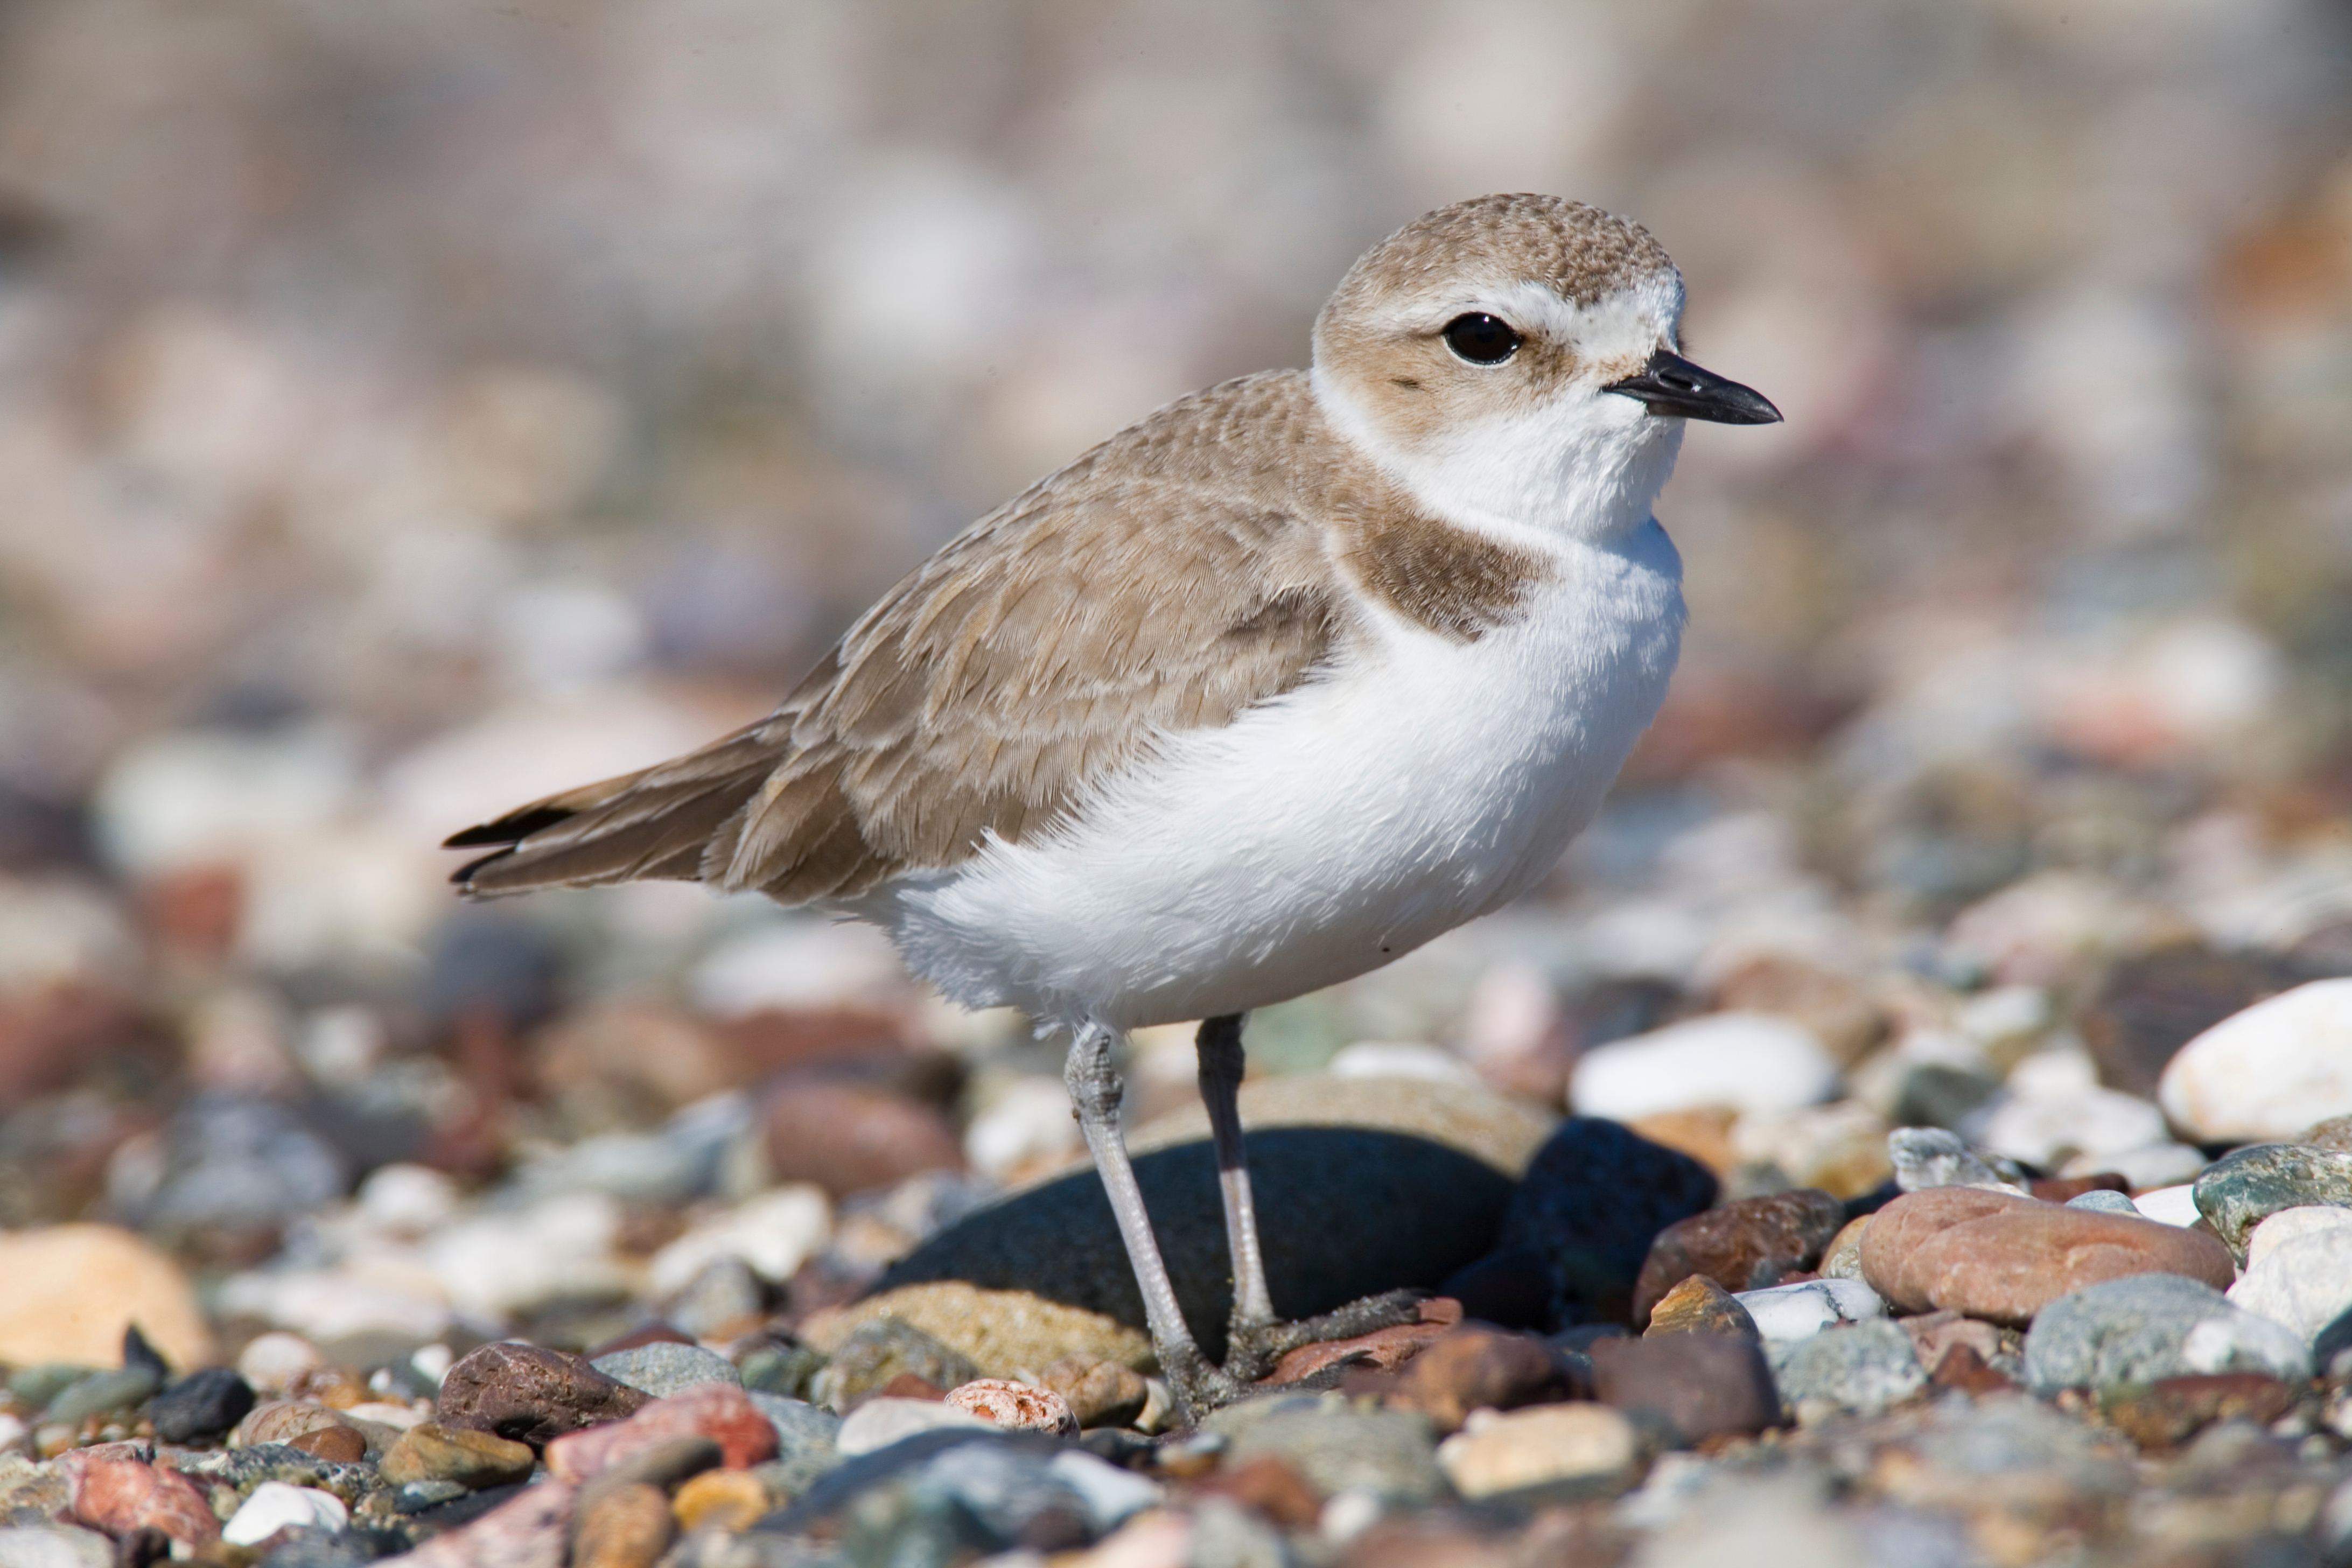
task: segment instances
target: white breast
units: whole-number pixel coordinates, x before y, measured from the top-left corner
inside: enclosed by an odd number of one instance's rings
[[[1515,622],[1464,645],[1397,621],[1367,655],[1218,729],[1171,735],[1153,758],[1109,782],[1063,833],[988,849],[950,874],[897,885],[853,911],[887,927],[913,968],[968,1006],[1015,1005],[1043,1021],[1071,1025],[1091,1018],[1120,1028],[1247,1011],[1363,973],[1515,896],[1541,877],[1591,814],[1664,696],[1683,621],[1679,557],[1653,521],[1613,544],[1563,546],[1558,572]]]

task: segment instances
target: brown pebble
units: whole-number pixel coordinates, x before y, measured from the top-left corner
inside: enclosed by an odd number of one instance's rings
[[[1723,1335],[1670,1334],[1655,1339],[1609,1338],[1596,1341],[1591,1348],[1596,1399],[1625,1412],[1647,1410],[1664,1418],[1687,1444],[1721,1433],[1754,1433],[1780,1424],[1780,1395],[1759,1344],[1743,1339]]]
[[[1694,1275],[1681,1281],[1653,1307],[1643,1338],[1668,1333],[1704,1333],[1729,1335],[1760,1342],[1762,1337],[1750,1314],[1733,1295],[1706,1275]]]
[[[339,1413],[308,1401],[278,1400],[257,1405],[238,1424],[234,1439],[236,1446],[251,1447],[270,1444],[291,1444],[308,1433],[332,1427],[349,1427]]]
[[[2014,1381],[1992,1366],[1972,1343],[1961,1342],[1951,1345],[1936,1363],[1929,1378],[1938,1387],[1957,1389],[1974,1397],[2013,1391],[2017,1386]]]
[[[2108,1423],[2146,1450],[2174,1447],[2214,1421],[2239,1418],[2266,1426],[2285,1415],[2296,1403],[2296,1392],[2285,1383],[2258,1373],[2240,1373],[2168,1378],[2146,1386],[2115,1389],[2101,1397],[2101,1412]]]
[[[1268,1387],[1299,1382],[1341,1362],[1388,1371],[1405,1364],[1450,1331],[1444,1325],[1418,1322],[1393,1326],[1346,1339],[1320,1342],[1295,1348],[1281,1358],[1261,1384]]]
[[[1064,1397],[1082,1428],[1130,1426],[1139,1417],[1149,1399],[1149,1386],[1141,1373],[1119,1363],[1080,1356],[1063,1357],[1044,1369],[1040,1381]]]
[[[2110,1191],[2121,1194],[2129,1194],[2128,1180],[2122,1173],[2107,1172],[2075,1177],[2032,1178],[2027,1184],[2029,1194],[2037,1200],[2063,1205],[2091,1191]]]
[[[1819,1263],[1824,1250],[1847,1222],[1843,1203],[1824,1191],[1808,1188],[1734,1202],[1676,1222],[1655,1237],[1638,1277],[1632,1303],[1634,1326],[1646,1325],[1651,1310],[1674,1286],[1695,1274],[1705,1274],[1733,1292],[1768,1288]]]
[[[286,1399],[316,1403],[338,1410],[346,1410],[376,1398],[360,1375],[345,1367],[321,1364],[301,1370],[289,1381],[285,1391]]]
[[[769,1089],[762,1110],[771,1173],[775,1181],[811,1181],[836,1194],[890,1185],[925,1170],[962,1168],[962,1145],[951,1121],[937,1108],[897,1094],[880,1085],[846,1081],[813,1072],[787,1076]]]
[[[336,1463],[358,1463],[366,1458],[366,1443],[360,1432],[347,1426],[323,1426],[291,1438],[290,1446],[321,1459]]]
[[[649,1396],[601,1373],[582,1359],[537,1346],[499,1342],[480,1346],[451,1366],[443,1382],[436,1416],[440,1425],[487,1431],[538,1447],[566,1433],[629,1416],[649,1402]]]
[[[668,1499],[656,1487],[643,1484],[616,1488],[584,1504],[573,1521],[572,1561],[572,1568],[649,1568],[668,1548],[677,1531]]]
[[[1968,1187],[1942,1187],[1906,1194],[1879,1210],[1863,1241],[1864,1279],[1900,1313],[1948,1309],[2001,1323],[2022,1325],[2051,1300],[2103,1281],[2151,1271],[2177,1273],[2225,1290],[2236,1276],[2228,1250],[2209,1235],[2133,1216],[2043,1203],[2027,1197]]]
[[[1953,1347],[1962,1344],[1969,1345],[1983,1362],[1989,1363],[2000,1348],[2000,1331],[1994,1325],[1949,1310],[1899,1319],[1898,1323],[1910,1337],[1921,1366],[1936,1368]]]
[[[529,1446],[478,1430],[424,1422],[404,1433],[385,1452],[378,1467],[384,1481],[396,1486],[428,1480],[448,1480],[476,1490],[527,1479],[535,1465],[535,1457]]]
[[[672,1501],[672,1512],[680,1529],[690,1531],[708,1527],[736,1532],[747,1530],[771,1510],[774,1504],[761,1480],[748,1471],[714,1469],[690,1479],[680,1487]]]
[[[1258,1511],[1284,1530],[1297,1530],[1314,1526],[1320,1518],[1322,1500],[1296,1467],[1275,1454],[1261,1455],[1208,1477],[1198,1486],[1200,1493],[1223,1497]]]
[[[1575,1392],[1570,1372],[1564,1361],[1535,1336],[1471,1326],[1451,1331],[1407,1364],[1385,1395],[1387,1404],[1421,1412],[1444,1434],[1458,1430],[1472,1411],[1482,1407],[1504,1410],[1569,1398]]]

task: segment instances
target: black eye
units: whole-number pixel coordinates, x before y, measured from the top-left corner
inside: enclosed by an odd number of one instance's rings
[[[1451,350],[1463,360],[1480,365],[1497,365],[1509,359],[1523,341],[1522,335],[1501,319],[1487,313],[1468,313],[1456,318],[1446,326],[1443,334]]]

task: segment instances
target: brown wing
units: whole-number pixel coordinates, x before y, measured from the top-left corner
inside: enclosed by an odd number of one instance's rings
[[[1247,407],[1288,416],[1304,389],[1265,376],[1189,398],[1044,482],[951,542],[870,610],[773,716],[667,764],[541,801],[449,840],[453,847],[506,845],[455,879],[477,895],[656,878],[699,879],[727,890],[757,889],[787,903],[863,893],[900,872],[953,866],[977,851],[989,833],[1014,842],[1067,818],[1088,784],[1141,754],[1160,734],[1226,722],[1247,707],[1297,686],[1328,654],[1337,633],[1336,587],[1321,529],[1300,514],[1283,475],[1308,454],[1253,464],[1217,450]]]

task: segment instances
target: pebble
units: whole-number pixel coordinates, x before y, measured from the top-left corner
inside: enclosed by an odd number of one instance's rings
[[[884,1388],[902,1375],[912,1374],[940,1389],[950,1388],[973,1380],[980,1373],[975,1363],[902,1318],[870,1317],[831,1345],[832,1361],[815,1378],[813,1391],[817,1402],[845,1412],[856,1400]]]
[[[100,1457],[98,1450],[83,1450],[65,1456],[60,1463],[68,1483],[71,1512],[79,1521],[120,1538],[144,1528],[157,1528],[174,1542],[194,1549],[219,1539],[220,1524],[201,1490],[178,1473],[131,1458]]]
[[[751,1198],[726,1213],[700,1222],[656,1252],[649,1268],[655,1292],[666,1295],[683,1289],[713,1261],[737,1258],[762,1280],[781,1285],[827,1245],[832,1234],[832,1207],[823,1189],[812,1184],[785,1184]]]
[[[1992,1324],[1947,1310],[1899,1319],[1899,1325],[1910,1336],[1920,1364],[1934,1373],[1951,1351],[1963,1345],[1974,1352],[1979,1361],[1989,1364],[2002,1353],[2002,1332]]]
[[[1825,1278],[1737,1294],[1734,1300],[1744,1310],[1764,1342],[1783,1342],[1812,1338],[1827,1329],[1885,1317],[1885,1303],[1864,1280]]]
[[[1608,1405],[1579,1403],[1546,1405],[1474,1418],[1465,1429],[1440,1444],[1436,1458],[1458,1494],[1473,1501],[1510,1494],[1539,1496],[1545,1502],[1618,1494],[1640,1473],[1641,1441],[1631,1421]]]
[[[1874,1415],[1916,1394],[1928,1384],[1928,1370],[1921,1364],[1910,1335],[1897,1323],[1880,1318],[1771,1344],[1770,1361],[1779,1391],[1802,1425],[1815,1424],[1824,1414],[1842,1410]]]
[[[2104,1394],[2098,1403],[2102,1418],[2144,1449],[2174,1447],[2215,1421],[2238,1419],[2267,1426],[2287,1413],[2296,1403],[2295,1389],[2276,1378],[2249,1372],[2163,1378],[2149,1385],[2122,1385]]]
[[[400,1561],[402,1568],[563,1568],[570,1537],[570,1526],[577,1495],[574,1488],[556,1479],[526,1488],[474,1521],[429,1539]]]
[[[1862,1237],[1872,1215],[1865,1214],[1848,1221],[1824,1249],[1818,1271],[1825,1278],[1859,1279],[1861,1276],[1860,1252]]]
[[[578,1482],[594,1478],[625,1459],[669,1439],[699,1436],[719,1442],[727,1467],[740,1469],[776,1457],[779,1445],[778,1430],[739,1386],[718,1383],[695,1385],[682,1393],[649,1403],[624,1421],[608,1423],[559,1437],[547,1446],[545,1458],[550,1471],[562,1479]]]
[[[813,1456],[829,1456],[835,1452],[843,1419],[832,1412],[804,1401],[753,1390],[748,1394],[753,1406],[766,1418],[776,1432],[780,1458],[789,1459]]]
[[[2271,953],[2221,952],[2200,943],[2177,943],[2116,963],[2074,1022],[2097,1065],[2101,1079],[2110,1087],[2144,1099],[2154,1099],[2164,1070],[2186,1043],[2245,1008],[2295,984],[2294,966]]]
[[[947,1405],[978,1416],[992,1426],[1013,1432],[1044,1432],[1058,1437],[1078,1436],[1078,1418],[1070,1412],[1069,1402],[1049,1388],[1040,1388],[1000,1377],[982,1377],[948,1391]]]
[[[2286,1327],[2309,1345],[2331,1323],[2352,1310],[2352,1209],[2343,1210],[2346,1223],[2295,1233],[2265,1248],[2226,1294],[2234,1304]],[[2303,1212],[2288,1209],[2266,1221],[2263,1229],[2285,1215]]]
[[[2024,1175],[2006,1161],[1997,1164],[1954,1132],[1939,1128],[1900,1128],[1889,1133],[1887,1142],[1896,1184],[1906,1194],[1955,1185],[2024,1194]]]
[[[2238,1258],[2243,1258],[2251,1232],[2262,1220],[2281,1210],[2305,1205],[2352,1206],[2352,1153],[2280,1142],[2236,1149],[2207,1168],[2192,1187],[2197,1210]],[[2352,1037],[2347,1037],[2346,1050],[2352,1054]]]
[[[2128,1195],[2105,1189],[2094,1189],[2066,1200],[2064,1206],[2095,1212],[2145,1217]]]
[[[1643,1336],[1685,1332],[1727,1334],[1760,1342],[1762,1336],[1757,1324],[1738,1298],[1705,1275],[1694,1275],[1678,1283],[1653,1307]]]
[[[351,1512],[343,1501],[329,1492],[268,1480],[257,1486],[221,1528],[220,1540],[236,1546],[257,1546],[288,1527],[341,1531],[349,1526]]]
[[[307,1401],[276,1400],[258,1405],[239,1423],[231,1440],[235,1447],[255,1447],[272,1444],[292,1445],[300,1437],[324,1430],[351,1430],[348,1421],[339,1413],[324,1405]]]
[[[2313,1124],[2290,1141],[2299,1144],[2345,1152],[2352,1152],[2352,1114],[2324,1119]]]
[[[1357,1410],[1336,1397],[1288,1396],[1247,1402],[1213,1413],[1202,1425],[1202,1430],[1227,1436],[1226,1463],[1237,1465],[1268,1455],[1288,1462],[1321,1497],[1359,1492],[1391,1506],[1418,1506],[1443,1496],[1447,1485],[1435,1459],[1435,1437],[1430,1420],[1415,1412]]]
[[[215,1342],[188,1277],[166,1254],[130,1231],[99,1224],[69,1224],[0,1232],[0,1277],[10,1288],[0,1295],[0,1363],[70,1363],[91,1368],[116,1363],[126,1331],[135,1322],[149,1342],[173,1365],[202,1365],[215,1359]]]
[[[835,1354],[862,1326],[879,1320],[902,1321],[970,1363],[975,1371],[965,1377],[949,1377],[944,1387],[974,1375],[1004,1376],[1047,1365],[1069,1356],[1136,1367],[1150,1363],[1152,1354],[1149,1335],[1105,1314],[1063,1304],[1024,1290],[986,1290],[961,1281],[942,1281],[883,1290],[852,1305],[803,1321],[800,1332],[819,1354]]]
[[[99,1531],[62,1525],[0,1526],[0,1568],[117,1568],[118,1559],[114,1542]]]
[[[835,1439],[836,1451],[844,1458],[853,1458],[882,1449],[918,1433],[942,1428],[993,1429],[992,1425],[970,1412],[939,1401],[878,1396],[866,1399],[843,1418]]]
[[[1520,1252],[1539,1260],[1549,1309],[1524,1325],[1547,1329],[1623,1315],[1657,1233],[1706,1210],[1716,1201],[1719,1183],[1706,1167],[1688,1154],[1646,1139],[1612,1121],[1579,1115],[1563,1122],[1536,1152],[1510,1204],[1491,1257]]]
[[[1388,1405],[1420,1412],[1443,1434],[1459,1430],[1475,1409],[1507,1410],[1570,1397],[1573,1383],[1562,1357],[1531,1335],[1466,1326],[1450,1331],[1406,1363],[1386,1393]]]
[[[2301,1206],[2277,1211],[2262,1220],[2248,1236],[2246,1266],[2250,1268],[2259,1264],[2274,1248],[2317,1233],[2352,1227],[2352,1207],[2323,1205]]]
[[[470,1489],[482,1489],[528,1479],[537,1459],[530,1446],[481,1430],[426,1423],[411,1427],[386,1451],[379,1464],[383,1479],[393,1486],[446,1480]]]
[[[1863,1240],[1864,1279],[1898,1311],[1911,1313],[1947,1309],[2015,1325],[2028,1322],[2047,1303],[2097,1282],[2137,1274],[2165,1272],[2209,1281],[2218,1289],[2235,1277],[2226,1251],[2207,1236],[2131,1217],[2074,1208],[1975,1188],[1950,1186],[1906,1194],[1878,1212]]]
[[[1632,1303],[1634,1322],[1641,1324],[1665,1292],[1692,1275],[1704,1274],[1734,1293],[1777,1285],[1786,1274],[1811,1269],[1847,1222],[1843,1203],[1819,1189],[1800,1190],[1739,1200],[1677,1222],[1657,1235],[1641,1268]]]
[[[95,1373],[68,1386],[51,1401],[46,1413],[46,1420],[77,1426],[90,1416],[136,1408],[155,1394],[163,1380],[150,1366],[126,1366],[118,1370]]]
[[[1765,1013],[1725,1011],[1591,1048],[1579,1058],[1571,1077],[1570,1102],[1580,1115],[1626,1120],[1674,1110],[1719,1105],[1748,1113],[1789,1110],[1817,1103],[1834,1093],[1840,1074],[1836,1061],[1811,1031],[1790,1020]]]
[[[2171,1123],[2191,1141],[2207,1143],[2288,1139],[2316,1119],[2352,1113],[2352,978],[2314,981],[2271,997],[2231,1016],[2188,1042],[2167,1064],[2158,1087],[2158,1101]]]
[[[231,1368],[218,1367],[199,1370],[162,1391],[149,1409],[157,1438],[175,1445],[224,1435],[235,1427],[256,1405],[256,1392],[244,1377]]]
[[[2190,1145],[2168,1142],[2096,1156],[2083,1156],[2061,1168],[2063,1175],[2089,1174],[2096,1171],[2111,1172],[2122,1177],[2127,1191],[2135,1192],[2192,1182],[2209,1162],[2201,1150]]]
[[[2145,1099],[2086,1083],[2055,1092],[2008,1093],[1996,1099],[1981,1115],[1969,1118],[1966,1124],[1978,1142],[1994,1153],[2043,1169],[2055,1168],[2078,1156],[2104,1162],[2126,1152],[2168,1142],[2168,1135],[2163,1114]],[[2035,1061],[2031,1058],[2019,1068],[2021,1074]]]
[[[724,1356],[697,1345],[656,1342],[600,1357],[589,1363],[598,1372],[620,1383],[658,1398],[705,1384],[722,1383],[741,1386],[742,1379],[736,1366]]]
[[[1752,1434],[1780,1424],[1780,1403],[1765,1354],[1758,1343],[1729,1336],[1672,1334],[1654,1339],[1604,1338],[1589,1349],[1596,1399],[1628,1414],[1647,1411],[1664,1420],[1686,1444],[1721,1434]]]
[[[2037,1315],[2024,1342],[2027,1380],[2035,1392],[2047,1395],[2070,1387],[2106,1388],[2119,1384],[2147,1384],[2186,1374],[2251,1372],[2294,1381],[2311,1375],[2309,1352],[2290,1330],[2232,1305],[2220,1291],[2195,1279],[2158,1273],[2108,1280],[2055,1300]]]
[[[951,1121],[935,1106],[917,1102],[876,1085],[803,1073],[787,1077],[769,1089],[760,1108],[770,1171],[777,1181],[811,1183],[835,1195],[889,1186],[922,1171],[962,1169],[962,1144]]]
[[[670,1504],[679,1528],[689,1532],[708,1528],[737,1532],[748,1530],[775,1507],[775,1500],[759,1476],[750,1471],[713,1469],[683,1482]]]
[[[2134,1208],[2143,1217],[2180,1227],[2196,1226],[2203,1217],[2198,1210],[2193,1184],[2183,1184],[2138,1194],[2133,1200]]]
[[[275,1331],[256,1336],[239,1353],[236,1370],[257,1392],[274,1395],[283,1394],[300,1375],[327,1364],[321,1352],[309,1341],[289,1331]]]
[[[1517,1097],[1471,1084],[1391,1077],[1343,1078],[1325,1072],[1254,1076],[1242,1085],[1239,1099],[1242,1121],[1249,1130],[1295,1128],[1354,1128],[1400,1133],[1456,1151],[1514,1180],[1523,1177],[1538,1150],[1552,1137],[1561,1120]],[[1196,1096],[1188,1095],[1182,1107],[1143,1124],[1130,1137],[1130,1146],[1139,1153],[1208,1139],[1207,1115]]]
[[[1149,1384],[1140,1373],[1120,1363],[1084,1356],[1066,1356],[1047,1364],[1041,1373],[1042,1383],[1065,1399],[1082,1429],[1107,1426],[1130,1426],[1139,1417],[1150,1395]]]
[[[351,1425],[339,1425],[315,1428],[290,1438],[288,1445],[329,1462],[355,1465],[366,1458],[370,1447],[367,1436]]]
[[[639,1484],[615,1488],[586,1501],[573,1522],[572,1568],[649,1568],[668,1548],[677,1531],[669,1500],[657,1487]]]
[[[648,1396],[599,1373],[582,1359],[532,1345],[500,1342],[478,1347],[451,1365],[442,1383],[436,1415],[443,1425],[486,1431],[540,1448],[566,1433],[629,1416],[646,1405]]]

